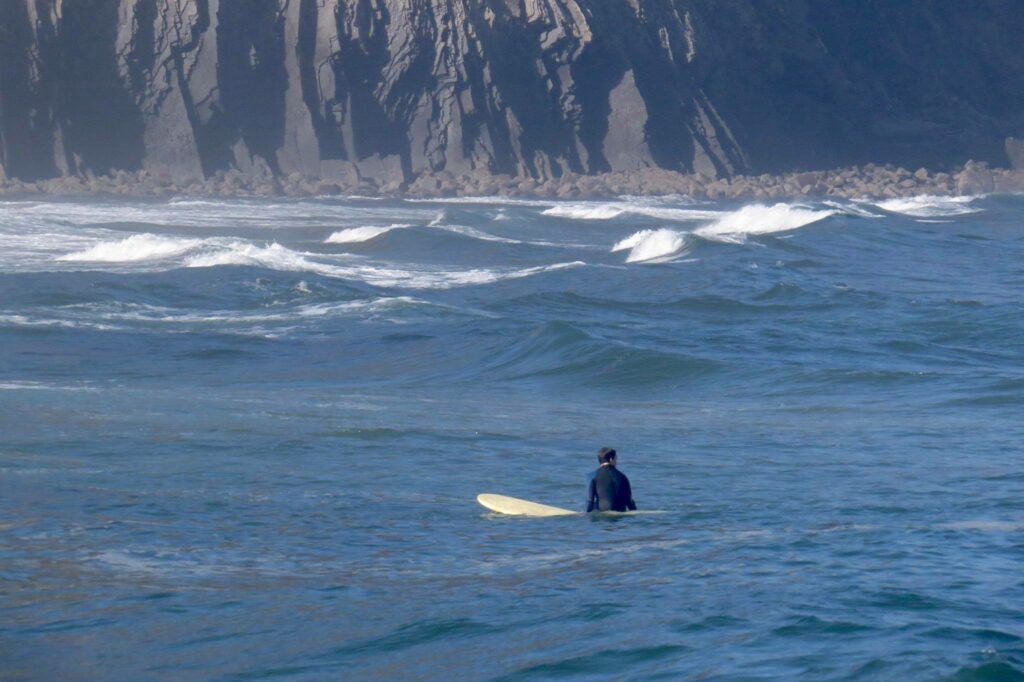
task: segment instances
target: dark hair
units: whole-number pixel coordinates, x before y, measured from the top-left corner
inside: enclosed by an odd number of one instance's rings
[[[617,454],[614,448],[604,447],[599,450],[597,454],[598,461],[602,464],[605,464],[616,458]]]

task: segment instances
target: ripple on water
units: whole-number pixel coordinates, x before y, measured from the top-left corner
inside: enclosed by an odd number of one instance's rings
[[[539,679],[580,675],[607,675],[611,670],[618,674],[630,674],[638,667],[650,666],[664,659],[675,657],[687,651],[689,647],[679,644],[660,645],[630,648],[612,648],[580,656],[575,656],[521,668],[509,674],[494,678],[494,682],[512,682],[516,680]]]

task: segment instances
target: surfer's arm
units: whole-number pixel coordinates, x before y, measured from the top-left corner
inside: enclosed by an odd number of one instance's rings
[[[588,489],[586,512],[589,513],[595,510],[597,506],[597,500],[595,479],[592,475],[589,480]]]
[[[625,481],[627,497],[628,498],[627,509],[630,511],[635,511],[637,508],[636,504],[632,496],[631,485],[626,477]]]

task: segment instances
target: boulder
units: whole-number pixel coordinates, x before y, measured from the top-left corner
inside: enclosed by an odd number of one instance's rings
[[[975,195],[991,193],[995,191],[994,175],[986,164],[968,161],[957,177],[956,192],[961,195]]]

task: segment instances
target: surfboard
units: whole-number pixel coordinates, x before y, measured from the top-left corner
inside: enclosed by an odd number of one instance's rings
[[[581,513],[579,512],[565,509],[502,495],[492,494],[481,494],[477,496],[477,501],[484,507],[500,514],[541,517],[576,515]]]
[[[502,495],[485,493],[477,496],[478,503],[489,510],[500,514],[520,516],[537,517],[570,516],[615,517],[667,513],[661,510],[648,510],[617,512],[613,511],[593,512],[589,515],[584,512],[570,510]]]

